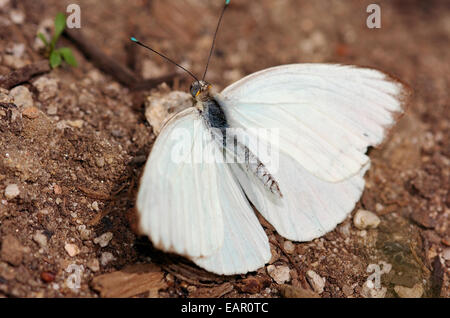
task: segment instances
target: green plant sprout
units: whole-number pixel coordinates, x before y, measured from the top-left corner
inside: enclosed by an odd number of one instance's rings
[[[45,53],[49,60],[51,68],[56,68],[60,66],[63,60],[68,64],[74,67],[77,67],[77,62],[73,54],[71,49],[66,47],[56,49],[55,47],[58,40],[61,35],[66,27],[66,16],[62,13],[58,13],[55,18],[54,29],[54,33],[52,37],[50,43],[46,38],[43,33],[39,32],[37,36],[41,39],[45,46],[46,53]]]

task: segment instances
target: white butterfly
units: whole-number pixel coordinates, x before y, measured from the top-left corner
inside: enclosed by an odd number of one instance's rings
[[[209,96],[209,85],[204,82],[195,82],[190,89],[197,103],[178,114],[164,126],[154,145],[144,171],[137,200],[141,229],[158,249],[183,255],[208,271],[227,275],[244,273],[258,269],[270,260],[271,254],[268,239],[248,201],[252,203],[265,219],[270,222],[281,236],[294,241],[308,241],[321,236],[330,231],[352,211],[364,188],[364,175],[371,162],[365,154],[368,147],[380,144],[406,103],[406,90],[402,84],[378,70],[327,64],[295,64],[270,68],[248,76],[233,84],[216,96]],[[281,195],[274,194],[264,183],[257,171],[248,168],[245,164],[216,162],[198,163],[194,160],[173,161],[174,147],[180,147],[180,138],[173,138],[175,133],[182,131],[193,137],[193,144],[187,142],[185,149],[189,158],[198,158],[208,151],[212,156],[222,145],[213,141],[213,100],[223,110],[228,126],[242,128],[250,139],[265,137],[254,135],[260,131],[249,128],[279,128],[279,143],[272,146],[279,150],[279,170],[270,173],[278,185]],[[249,142],[249,151],[257,152]]]
[[[248,273],[263,266],[272,258],[268,239],[252,208],[250,202],[281,236],[294,241],[308,241],[321,236],[332,230],[350,214],[364,189],[364,175],[371,165],[366,153],[368,147],[380,144],[406,103],[407,90],[400,82],[377,70],[348,66],[325,64],[294,64],[270,68],[250,75],[231,85],[217,95],[210,93],[210,85],[204,81],[195,81],[191,87],[193,105],[170,119],[162,129],[154,145],[145,167],[137,199],[140,231],[147,235],[157,248],[185,256],[201,267],[213,273],[228,275]],[[273,165],[273,156],[258,156],[261,143],[272,150],[278,165]],[[275,142],[265,134],[265,129],[276,129],[279,138]],[[235,159],[243,156],[245,161],[223,162],[224,153]],[[232,128],[238,129],[239,133],[227,133]]]

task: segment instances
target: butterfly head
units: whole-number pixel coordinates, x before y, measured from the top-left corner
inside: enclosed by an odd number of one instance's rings
[[[191,85],[190,92],[193,97],[198,101],[205,101],[209,96],[211,85],[205,81],[201,80],[203,81],[196,81]]]

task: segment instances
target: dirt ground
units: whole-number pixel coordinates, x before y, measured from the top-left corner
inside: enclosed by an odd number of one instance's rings
[[[220,89],[248,74],[275,65],[304,62],[331,62],[369,66],[389,72],[409,84],[414,93],[407,112],[381,148],[369,150],[373,165],[366,176],[366,190],[351,217],[324,237],[305,243],[287,242],[269,226],[265,228],[271,243],[273,258],[267,267],[243,276],[219,277],[205,272],[182,258],[157,251],[146,238],[138,237],[132,231],[134,202],[140,174],[155,137],[144,115],[144,101],[151,91],[131,91],[100,70],[65,37],[60,41],[61,45],[72,47],[79,63],[77,69],[65,66],[34,78],[18,87],[0,91],[0,103],[15,103],[17,107],[0,107],[0,297],[107,297],[111,296],[170,297],[397,297],[450,297],[450,217],[450,132],[449,89],[450,83],[450,1],[392,0],[365,1],[353,0],[263,0],[257,1],[233,0],[224,20],[207,79]],[[134,0],[122,1],[0,0],[0,77],[43,58],[35,44],[38,27],[76,1],[81,7],[83,33],[97,49],[149,79],[175,71],[173,66],[143,50],[131,48],[128,37],[133,35],[188,67],[196,74],[202,74],[219,12],[223,4],[222,0]],[[353,224],[354,212],[362,208],[374,212],[382,219],[375,229],[359,230]],[[368,29],[366,7],[375,1],[382,9],[382,29]],[[374,265],[383,263],[379,268],[390,272],[381,275],[381,289],[369,288],[366,282]],[[187,91],[191,80],[182,73],[170,85],[175,89]]]

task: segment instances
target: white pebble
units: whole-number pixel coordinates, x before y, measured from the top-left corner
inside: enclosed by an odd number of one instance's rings
[[[79,254],[80,252],[80,250],[78,246],[74,244],[66,244],[64,248],[69,255],[69,256],[73,257]]]
[[[423,294],[424,291],[422,286],[420,283],[416,283],[412,288],[404,287],[406,286],[400,286],[398,285],[394,287],[394,289],[397,294],[400,298],[421,298]]]
[[[11,200],[17,197],[20,193],[20,192],[19,188],[17,184],[9,184],[6,188],[4,193],[7,200]]]
[[[448,261],[449,259],[450,261],[450,248],[445,248],[442,254],[443,258]]]
[[[326,281],[326,279],[322,277],[312,270],[309,270],[307,273],[307,278],[311,286],[314,290],[315,292],[319,294],[323,293]]]
[[[100,264],[98,260],[99,259],[93,259],[89,261],[88,261],[87,265],[89,269],[94,272],[98,272],[100,269]]]
[[[283,284],[290,281],[291,280],[290,271],[290,270],[288,266],[281,266],[269,265],[267,268],[267,272],[277,284]]]
[[[369,211],[360,209],[356,213],[353,220],[354,224],[357,228],[361,230],[369,228],[377,228],[380,223],[380,218],[375,214]]]
[[[37,232],[37,233],[33,235],[32,239],[37,243],[39,244],[41,248],[46,248],[47,246],[47,242],[48,240],[46,235],[41,232]]]
[[[386,287],[382,287],[379,289],[373,288],[375,287],[372,281],[371,282],[370,280],[365,282],[362,288],[361,292],[361,296],[365,298],[384,298],[386,294],[387,290],[387,288]]]
[[[101,265],[104,266],[108,264],[110,262],[114,260],[115,260],[115,258],[112,253],[108,252],[103,252],[101,256]]]
[[[109,232],[107,232],[98,237],[94,239],[94,243],[100,245],[100,247],[104,247],[108,246],[109,242],[111,241],[113,237],[113,233]]]
[[[13,98],[14,100],[14,104],[16,105],[20,108],[24,108],[33,107],[34,105],[33,97],[31,93],[27,87],[23,86],[17,86],[10,91],[9,96]]]
[[[295,245],[290,241],[285,241],[283,246],[285,251],[289,254],[292,254],[295,250]]]

